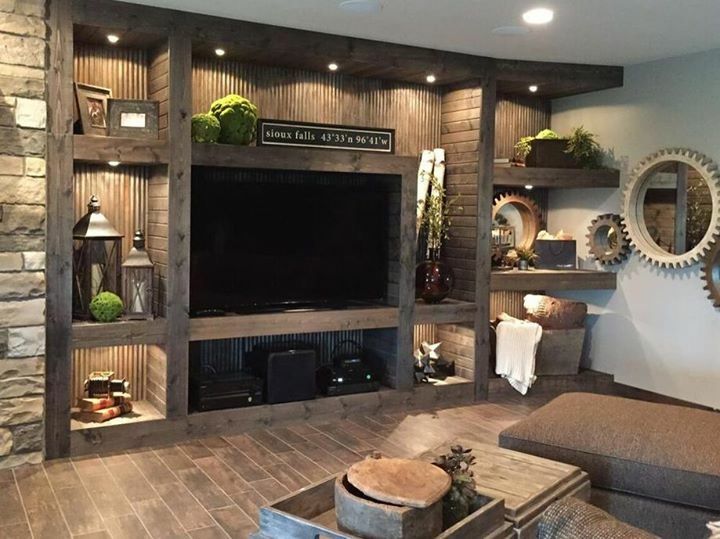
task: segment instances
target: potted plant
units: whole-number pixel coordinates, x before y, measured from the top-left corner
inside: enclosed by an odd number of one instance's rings
[[[451,447],[450,453],[436,457],[433,464],[444,470],[451,478],[451,485],[450,489],[443,499],[443,528],[447,529],[463,519],[481,507],[486,499],[476,491],[476,485],[473,472],[470,468],[476,459],[471,453],[472,449],[466,449],[461,446],[457,445]]]
[[[515,251],[517,256],[517,260],[518,270],[525,271],[529,269],[530,264],[534,262],[538,257],[534,250],[530,248],[516,248]]]
[[[431,191],[424,203],[424,210],[420,220],[421,230],[426,234],[426,260],[416,266],[416,297],[422,298],[426,303],[438,303],[447,297],[452,290],[454,283],[454,274],[452,268],[446,263],[440,260],[441,250],[443,241],[449,238],[449,229],[451,225],[451,209],[455,207],[458,197],[447,199],[444,187],[433,174],[429,172],[429,180]],[[463,211],[458,205],[457,210]]]
[[[556,168],[580,168],[593,169],[600,168],[602,164],[602,151],[595,138],[596,136],[581,126],[573,129],[569,137],[561,137],[551,129],[544,129],[534,136],[523,137],[516,143],[515,148],[517,156],[527,167]]]

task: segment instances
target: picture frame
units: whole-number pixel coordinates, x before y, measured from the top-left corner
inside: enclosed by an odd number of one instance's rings
[[[107,118],[107,104],[112,95],[111,89],[77,82],[74,84],[76,99],[76,121],[78,121],[81,133],[89,135],[97,135],[106,136],[108,123]]]
[[[111,98],[108,101],[108,136],[158,140],[159,136],[159,102],[147,100],[115,99]]]

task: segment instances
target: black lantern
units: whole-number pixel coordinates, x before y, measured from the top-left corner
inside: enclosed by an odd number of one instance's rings
[[[93,194],[88,205],[88,213],[79,220],[73,229],[74,248],[73,257],[73,274],[74,278],[73,299],[73,317],[80,319],[90,319],[89,304],[98,293],[105,291],[119,294],[121,287],[121,244],[123,236],[115,229],[101,212],[98,197]]]
[[[127,318],[138,320],[153,319],[153,264],[145,248],[145,239],[141,230],[137,230],[133,238],[133,246],[122,265],[123,277],[123,300]]]

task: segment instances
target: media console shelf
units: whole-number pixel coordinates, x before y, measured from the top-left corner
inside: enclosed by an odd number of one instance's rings
[[[216,317],[196,318],[190,319],[190,341],[195,341],[238,338],[245,337],[307,333],[365,329],[396,328],[399,323],[399,309],[395,307],[368,307],[336,310],[312,310],[240,315],[231,315]]]

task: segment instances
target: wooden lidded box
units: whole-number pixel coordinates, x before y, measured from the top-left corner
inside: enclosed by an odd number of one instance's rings
[[[572,155],[565,153],[567,146],[567,139],[536,139],[531,142],[531,150],[524,160],[527,167],[548,168],[581,168]]]

